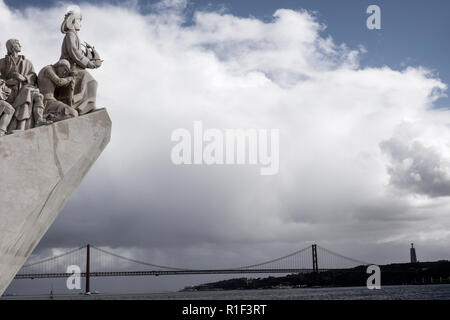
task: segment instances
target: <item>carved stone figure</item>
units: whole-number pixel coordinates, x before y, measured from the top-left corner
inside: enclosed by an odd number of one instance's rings
[[[95,110],[97,83],[85,68],[99,68],[102,63],[98,54],[93,47],[86,44],[83,52],[77,33],[80,29],[81,15],[72,11],[66,15],[60,30],[65,34],[60,61],[45,67],[36,75],[33,64],[21,54],[21,46],[18,40],[12,39],[7,42],[7,54],[0,62],[0,206],[0,296],[1,296],[41,239],[110,140],[111,132],[111,121],[105,109]],[[45,124],[51,124],[28,132],[24,130]],[[86,116],[78,117],[78,111]],[[3,136],[9,133],[15,134]]]
[[[44,118],[43,113],[44,111],[43,98],[36,86],[37,84],[37,77],[32,63],[23,56],[18,54],[21,52],[21,46],[19,41],[15,39],[11,39],[6,42],[7,54],[4,59],[0,59],[0,74],[5,81],[7,86],[12,90],[7,100],[14,107],[15,111],[14,116],[9,126],[8,131],[23,130],[38,126],[52,124]]]
[[[9,125],[13,116],[15,111],[13,107],[7,102],[6,101],[11,93],[11,89],[9,89],[4,81],[0,79],[0,137],[5,135],[7,132],[8,125]]]
[[[45,108],[44,115],[48,118],[55,122],[79,116],[78,112],[70,106],[56,99],[54,94],[57,88],[65,88],[63,87],[73,88],[74,78],[69,76],[71,67],[69,61],[62,59],[55,64],[44,67],[39,73],[38,77],[39,89],[44,98],[44,104]]]
[[[92,46],[85,44],[86,52],[84,52],[77,33],[81,28],[82,15],[79,12],[71,11],[66,14],[60,30],[65,36],[62,46],[61,54],[61,58],[69,61],[71,65],[72,71],[74,73],[75,83],[73,90],[66,88],[57,92],[57,99],[64,102],[68,105],[74,107],[80,115],[86,114],[95,109],[96,105],[97,82],[86,69],[93,69],[98,68],[101,64],[98,54]]]

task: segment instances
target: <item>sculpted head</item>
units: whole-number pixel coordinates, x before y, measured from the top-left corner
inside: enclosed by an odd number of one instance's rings
[[[64,20],[61,26],[61,32],[66,34],[69,30],[73,30],[78,31],[81,29],[81,24],[82,16],[81,12],[73,11],[69,11],[65,16]]]
[[[15,39],[10,39],[6,42],[7,54],[9,55],[14,53],[18,53],[21,52],[21,46],[19,40]]]
[[[70,71],[70,64],[67,60],[63,59],[62,59],[53,65],[58,76],[63,78],[67,76],[69,76],[68,75]]]

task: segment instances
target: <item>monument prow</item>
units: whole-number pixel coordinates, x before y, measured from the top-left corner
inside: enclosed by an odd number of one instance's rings
[[[100,109],[82,116],[31,129],[0,137],[0,296],[4,292],[14,277],[65,205],[88,171],[110,141],[111,131],[111,121],[106,109]]]

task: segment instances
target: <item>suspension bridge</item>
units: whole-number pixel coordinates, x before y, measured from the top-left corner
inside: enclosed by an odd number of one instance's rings
[[[213,269],[197,269],[166,266],[138,260],[127,257],[89,244],[60,254],[40,260],[27,262],[14,278],[17,279],[66,278],[73,274],[67,272],[67,267],[73,265],[79,266],[81,271],[80,276],[86,278],[86,292],[90,292],[90,277],[156,276],[169,275],[229,274],[246,274],[255,273],[259,274],[276,273],[282,274],[293,273],[317,273],[322,271],[351,269],[357,266],[372,264],[351,258],[332,251],[315,244],[281,257],[250,265],[227,268]]]

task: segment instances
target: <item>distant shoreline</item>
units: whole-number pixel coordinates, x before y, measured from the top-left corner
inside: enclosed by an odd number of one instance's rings
[[[366,282],[369,275],[366,272],[366,266],[358,266],[358,267],[341,270],[334,270],[324,271],[317,273],[306,273],[292,274],[281,277],[251,278],[237,278],[194,286],[186,287],[179,292],[200,291],[248,290],[261,289],[281,289],[310,288],[321,287],[319,288],[359,287],[366,286]],[[399,263],[380,266],[381,272],[381,284],[385,286],[413,285],[450,284],[450,261],[443,260],[434,262]]]

